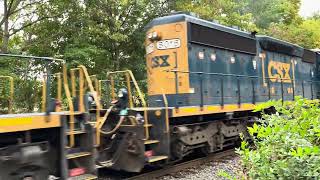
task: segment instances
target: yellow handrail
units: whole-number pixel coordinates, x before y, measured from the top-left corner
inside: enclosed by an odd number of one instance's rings
[[[74,117],[74,109],[71,95],[68,82],[67,75],[67,68],[65,62],[63,62],[63,82],[66,95],[69,106],[70,115],[69,118],[70,118],[69,121],[70,126],[69,128],[70,132],[69,139],[69,146],[67,147],[72,148],[75,144],[75,140],[73,130],[74,132],[74,122],[75,124]]]
[[[61,104],[62,107],[62,86],[61,73],[57,73],[54,75],[57,79],[57,98],[56,96],[57,101]],[[57,112],[61,111],[61,107],[58,108],[57,106],[56,109]]]
[[[8,112],[10,115],[13,111],[13,104],[14,88],[14,81],[13,77],[9,76],[0,76],[0,78],[5,79],[9,79],[10,83],[10,88],[9,103]]]
[[[162,93],[162,94],[165,106],[165,114],[166,128],[166,133],[169,133],[169,116],[168,107],[168,103],[167,98],[164,92],[163,92]],[[162,88],[162,92],[163,90]]]
[[[42,112],[45,112],[46,110],[46,104],[47,98],[46,100],[47,96],[46,97],[47,92],[46,81],[47,76],[44,76],[42,88]]]
[[[71,83],[71,87],[72,97],[76,97],[76,84],[75,75],[75,71],[79,70],[79,68],[72,68],[71,70],[70,68]]]
[[[133,108],[133,104],[131,90],[130,75],[129,73],[124,74],[126,75],[126,79],[128,91],[129,105],[130,108]]]
[[[115,97],[115,93],[114,89],[115,91],[114,85],[114,81],[113,77],[110,77],[111,88],[111,92],[112,100],[113,100],[117,99]],[[108,73],[107,76],[108,78]]]
[[[101,121],[100,115],[100,111],[102,108],[101,104],[100,103],[100,99],[98,95],[99,94],[95,92],[97,91],[99,90],[97,88],[96,91],[95,90],[92,83],[90,76],[85,66],[81,65],[79,66],[78,66],[81,70],[82,71],[87,82],[87,84],[92,95],[96,103],[96,122],[95,126],[96,130],[96,137],[97,135],[96,144],[97,146],[100,145],[101,140],[100,139],[100,129],[98,128],[99,124]]]
[[[84,75],[83,71],[79,68],[79,102],[78,107],[80,112],[84,112],[85,110],[84,99],[85,83],[84,79]]]
[[[63,85],[64,87],[65,93],[69,107],[70,114],[69,118],[69,129],[70,133],[69,138],[69,145],[66,147],[70,148],[74,147],[75,143],[75,136],[73,132],[74,130],[75,119],[74,117],[75,113],[74,112],[74,108],[70,91],[68,81],[67,68],[66,63],[64,60],[60,59],[52,59],[59,62],[63,65],[62,66]],[[57,95],[61,97],[61,94],[57,93],[59,94]]]
[[[85,112],[84,100],[83,97],[84,99],[85,84],[83,70],[78,67],[76,68],[74,68],[70,69],[71,76],[72,92],[72,97],[76,97],[77,96],[76,87],[76,82],[75,71],[78,71],[79,75],[79,98],[78,111],[83,112]]]
[[[101,95],[99,93],[99,86],[98,82],[99,84],[98,80],[97,75],[91,75],[90,78],[93,79],[95,86],[96,92],[99,94],[97,95]]]
[[[145,140],[148,140],[150,136],[149,133],[148,122],[147,107],[143,94],[142,94],[137,82],[132,72],[133,71],[127,70],[123,70],[125,71],[121,71],[109,72],[107,74],[107,79],[110,76],[111,85],[115,86],[114,85],[114,81],[111,75],[114,74],[119,74],[121,73],[128,74],[129,78],[125,79],[128,81],[128,79],[130,80],[130,78],[131,78],[133,82],[135,88],[142,103],[143,109],[144,107],[144,112],[145,134]],[[114,95],[113,89],[112,87],[112,91]],[[127,82],[127,84],[131,82],[129,81],[129,82]]]

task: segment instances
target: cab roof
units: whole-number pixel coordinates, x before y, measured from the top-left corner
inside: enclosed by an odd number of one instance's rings
[[[254,37],[251,33],[239,30],[229,27],[213,22],[201,19],[190,15],[184,14],[173,14],[175,15],[170,15],[153,19],[150,23],[147,24],[145,28],[148,30],[149,29],[155,26],[160,25],[173,23],[182,22],[188,22],[200,25],[211,28],[230,33],[245,37],[252,39],[254,39]]]

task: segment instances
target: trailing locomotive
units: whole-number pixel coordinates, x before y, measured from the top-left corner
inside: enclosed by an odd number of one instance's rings
[[[98,161],[101,166],[125,171],[138,172],[142,170],[145,165],[162,165],[173,161],[177,161],[197,150],[207,153],[218,151],[228,146],[239,143],[239,133],[246,135],[246,127],[257,120],[259,114],[252,112],[256,104],[265,102],[272,99],[281,99],[285,101],[292,101],[296,95],[311,99],[318,98],[319,94],[319,69],[320,55],[315,52],[304,49],[296,45],[265,36],[257,36],[253,33],[248,33],[183,14],[176,14],[155,19],[147,25],[147,31],[145,43],[148,84],[148,102],[145,103],[140,93],[142,107],[134,107],[130,81],[134,81],[136,92],[140,91],[130,71],[125,71],[109,73],[106,81],[110,81],[112,98],[115,99],[115,81],[111,75],[124,73],[127,83],[128,93],[126,106],[119,110],[112,111],[114,105],[108,110],[109,114],[99,124],[103,133],[96,135],[102,145],[98,150]],[[105,94],[100,91],[100,95]]]

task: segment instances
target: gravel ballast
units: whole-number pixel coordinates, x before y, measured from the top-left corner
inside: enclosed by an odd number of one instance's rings
[[[179,179],[188,180],[215,180],[236,179],[241,179],[241,170],[242,172],[241,166],[240,159],[239,157],[235,155],[236,156],[231,156],[225,157],[222,159],[211,161],[197,167],[192,168],[188,168],[179,172],[172,174],[171,174],[158,178],[160,180],[175,180]]]

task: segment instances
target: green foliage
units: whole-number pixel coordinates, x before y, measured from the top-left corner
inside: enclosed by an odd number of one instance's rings
[[[281,24],[272,24],[268,30],[267,33],[283,40],[300,45],[306,48],[311,48],[309,49],[320,47],[320,19],[312,18],[310,19],[305,20],[301,23],[294,23],[289,25]]]
[[[280,23],[289,24],[296,20],[297,19],[299,19],[298,11],[299,11],[300,4],[300,0],[247,0],[247,6],[245,7],[245,11],[251,13],[254,20],[254,22],[260,29],[264,29],[268,28],[271,23]]]
[[[273,114],[263,114],[262,124],[255,124],[251,127],[248,128],[249,132],[253,137],[254,147],[250,147],[247,142],[243,141],[238,152],[241,156],[243,164],[251,179],[309,179],[319,177],[320,173],[320,122],[319,120],[320,116],[319,101],[317,100],[312,101],[296,97],[295,102],[286,102],[282,105],[281,101],[275,101],[272,103],[278,113]]]
[[[239,1],[231,0],[214,0],[216,1],[208,0],[199,0],[195,1],[189,0],[177,0],[175,6],[175,10],[182,11],[191,12],[195,13],[204,19],[211,20],[215,20],[219,21],[219,23],[230,26],[236,26],[244,30],[251,31],[256,30],[256,27],[254,23],[252,23],[252,14],[249,12],[244,12],[243,10],[248,4],[243,0]]]
[[[131,69],[135,74],[138,79],[145,79],[144,40],[145,37],[144,26],[154,18],[162,15],[168,11],[161,1],[143,0],[138,0],[130,1],[126,0],[112,1],[99,0],[93,1],[87,0],[79,2],[79,0],[73,0],[69,1],[64,1],[63,5],[60,9],[61,16],[43,21],[24,32],[33,37],[25,46],[29,53],[33,54],[49,56],[58,56],[67,60],[70,65],[82,64],[88,67],[90,74],[96,74],[104,78],[108,71],[112,71],[126,69]],[[53,6],[60,6],[61,2],[51,1],[46,7],[50,9]]]
[[[12,15],[8,19],[12,25],[11,33],[8,44],[9,52],[16,54],[24,53],[39,56],[53,56],[65,59],[69,67],[73,67],[79,64],[85,65],[88,69],[90,74],[97,74],[99,79],[105,79],[107,71],[111,71],[128,69],[132,70],[136,78],[140,83],[142,89],[146,90],[146,78],[144,41],[145,37],[144,26],[154,18],[166,15],[171,11],[183,11],[192,12],[207,20],[216,20],[220,23],[229,26],[238,26],[241,30],[252,31],[256,30],[261,34],[265,34],[309,48],[320,48],[320,19],[319,13],[308,19],[302,19],[298,14],[301,0],[174,0],[165,1],[161,0],[77,0],[28,0],[24,1],[18,0],[10,0],[6,2],[16,2],[15,9],[20,10]],[[15,67],[20,65],[0,61],[0,74],[4,75],[11,74],[16,75],[15,79],[23,77],[23,73],[16,73]],[[0,31],[2,35],[0,39],[3,43],[5,28],[1,26]],[[32,89],[25,87],[25,94],[30,94]],[[39,17],[31,22],[32,17]],[[33,82],[32,76],[27,81]],[[27,69],[27,66],[20,66]]]
[[[237,180],[237,178],[231,175],[229,174],[231,173],[229,173],[224,170],[219,170],[218,172],[218,176],[219,176],[225,179],[230,180]]]

